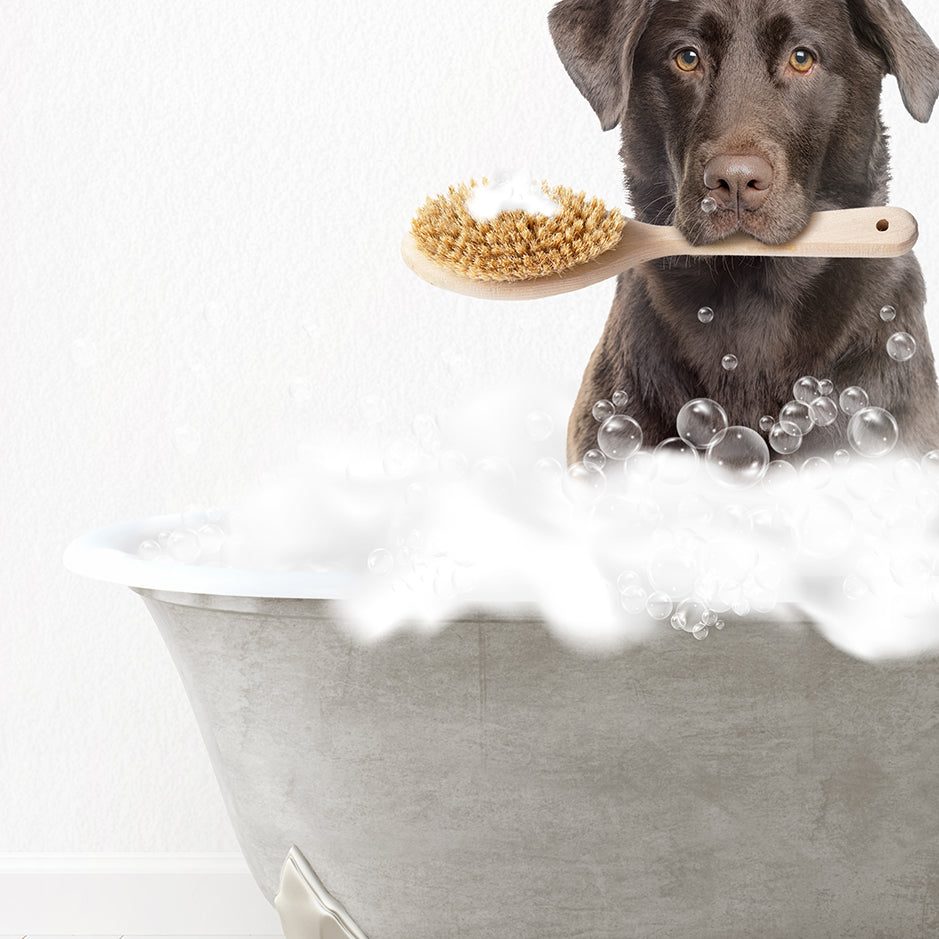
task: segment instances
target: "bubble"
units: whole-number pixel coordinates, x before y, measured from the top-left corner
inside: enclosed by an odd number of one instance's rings
[[[907,361],[913,357],[916,351],[916,341],[909,333],[903,332],[897,332],[887,340],[886,347],[889,356],[896,361],[901,362]]]
[[[615,408],[612,402],[606,399],[602,399],[594,404],[592,410],[592,414],[595,420],[601,424],[615,413]]]
[[[663,621],[667,619],[671,616],[673,608],[673,603],[670,597],[665,593],[661,591],[655,591],[647,596],[646,605],[646,613],[653,619],[659,621]]]
[[[876,407],[866,407],[853,414],[848,424],[847,433],[848,442],[857,453],[866,457],[881,457],[892,451],[897,442],[899,433],[896,421],[892,414],[884,409]]]
[[[620,599],[622,607],[628,612],[636,614],[643,612],[646,607],[646,592],[641,586],[634,585],[621,592]]]
[[[535,409],[531,411],[526,415],[525,422],[526,431],[531,439],[535,441],[542,441],[547,439],[551,434],[553,430],[553,420],[551,416],[544,411]]]
[[[617,408],[623,408],[628,404],[629,396],[627,392],[623,390],[616,390],[612,396],[612,403]]]
[[[842,411],[848,415],[852,415],[869,405],[869,398],[866,391],[862,388],[858,386],[852,386],[843,390],[839,397],[839,405]]]
[[[779,422],[774,424],[768,435],[769,446],[776,452],[782,455],[790,455],[798,450],[802,444],[802,438],[801,434],[789,432],[789,427],[794,425],[785,426]]]
[[[700,206],[702,212],[709,215],[714,213],[718,208],[718,203],[712,196],[707,196],[702,199]]]
[[[620,593],[625,592],[628,588],[637,586],[642,587],[642,577],[636,570],[625,570],[618,575],[617,582],[617,588]]]
[[[738,365],[738,360],[736,356],[732,354],[728,354],[723,357],[721,362],[722,368],[726,371],[734,371]]]
[[[886,305],[881,308],[879,313],[881,320],[888,322],[893,321],[896,316],[896,309],[890,305]]]
[[[678,437],[668,438],[657,445],[655,449],[659,476],[664,481],[670,484],[676,484],[685,482],[692,478],[697,469],[698,455],[697,450],[685,441]]]
[[[716,402],[707,398],[697,398],[686,403],[679,411],[676,422],[677,430],[680,438],[698,449],[705,449],[717,436],[728,428],[728,420],[725,410]]]
[[[717,437],[708,447],[705,457],[705,464],[711,477],[722,484],[736,488],[747,488],[757,483],[765,473],[769,462],[769,451],[766,443],[760,435],[753,429],[741,426],[733,426]]]
[[[573,504],[584,507],[594,504],[602,498],[606,488],[606,479],[602,470],[579,461],[569,467],[562,480],[562,487],[564,492]]]
[[[603,452],[597,449],[591,449],[584,454],[583,461],[586,465],[602,470],[606,464],[607,459]]]
[[[220,551],[225,541],[226,535],[224,530],[218,524],[207,523],[197,528],[197,534],[199,538],[202,553],[207,554],[215,554]]]
[[[939,450],[932,450],[923,455],[921,461],[921,465],[924,471],[930,473],[934,473],[939,472]]]
[[[376,548],[369,553],[367,560],[367,568],[370,573],[378,575],[384,575],[390,573],[394,566],[394,558],[391,551],[386,548]]]
[[[199,558],[201,551],[201,546],[197,532],[188,529],[180,529],[172,532],[167,541],[167,551],[173,559],[182,563],[193,563]]]
[[[812,401],[809,405],[809,415],[815,425],[823,427],[828,426],[837,420],[838,412],[837,406],[833,400],[826,396],[819,396]]]
[[[779,412],[779,422],[789,434],[802,436],[810,432],[814,424],[808,405],[798,401],[789,401]]]
[[[855,573],[853,573],[844,578],[842,590],[845,596],[851,600],[864,600],[870,597],[871,593],[869,585],[862,577]]]
[[[692,635],[697,640],[703,640],[707,638],[709,634],[709,629],[705,624],[701,623],[696,626],[692,629]]]
[[[560,482],[564,474],[564,470],[559,461],[552,457],[542,457],[535,464],[535,470],[541,480],[552,483],[556,482]]]
[[[804,376],[796,381],[793,386],[793,398],[797,401],[806,404],[810,403],[821,394],[818,380],[811,376]]]
[[[829,379],[824,379],[819,381],[819,390],[820,396],[829,397],[834,393],[834,383]]]
[[[682,629],[690,632],[703,623],[703,618],[707,615],[708,609],[705,603],[697,597],[687,597],[678,604],[673,618],[678,620]]]
[[[772,429],[776,422],[775,418],[770,415],[765,415],[759,419],[759,429],[765,433],[769,433]]]
[[[501,502],[512,497],[516,490],[517,480],[514,468],[509,461],[501,457],[486,457],[476,461],[473,465],[470,474],[470,479],[473,489],[487,500]]]
[[[138,547],[137,552],[138,557],[147,561],[154,561],[159,559],[163,556],[163,551],[162,547],[158,541],[152,539],[148,539],[141,542]]]
[[[845,449],[837,449],[833,455],[833,461],[838,465],[845,465],[850,462],[850,453]]]
[[[799,472],[800,477],[810,488],[817,489],[824,488],[830,481],[833,475],[831,465],[824,459],[820,457],[811,457],[804,462]]]
[[[763,485],[766,490],[774,494],[779,494],[788,490],[796,483],[798,476],[796,469],[791,463],[779,460],[770,461],[763,479]]]
[[[641,446],[643,437],[642,431],[638,423],[632,418],[625,415],[614,415],[605,418],[598,433],[598,445],[605,456],[615,460],[626,460],[636,452]]]
[[[715,315],[714,311],[711,307],[705,306],[698,309],[697,316],[698,320],[703,324],[710,324],[714,319]]]

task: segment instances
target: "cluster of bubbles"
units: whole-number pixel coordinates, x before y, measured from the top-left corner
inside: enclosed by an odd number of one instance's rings
[[[157,532],[153,537],[145,539],[138,545],[137,556],[148,561],[173,561],[186,564],[209,564],[222,562],[228,535],[225,525],[225,516],[221,510],[192,505],[179,514],[177,525]]]

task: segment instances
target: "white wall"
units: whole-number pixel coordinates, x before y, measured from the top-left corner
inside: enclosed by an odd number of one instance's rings
[[[133,517],[230,502],[297,440],[364,426],[362,401],[378,393],[387,414],[375,433],[381,439],[405,428],[415,414],[437,410],[528,368],[573,391],[606,316],[612,284],[554,300],[502,307],[441,294],[414,278],[398,260],[398,239],[425,196],[471,176],[520,167],[621,204],[617,135],[606,135],[557,62],[545,27],[548,0],[330,4],[298,0],[6,0],[0,8],[0,384],[0,852],[225,852],[237,849],[191,715],[166,651],[139,600],[127,590],[74,578],[59,563],[64,544],[86,529]],[[939,297],[939,225],[935,181],[936,126],[914,125],[889,78],[884,105],[894,149],[893,201],[914,210],[922,224],[919,253],[933,295]],[[929,0],[907,4],[938,39],[939,12]],[[293,379],[309,379],[312,399],[298,402],[289,391]]]

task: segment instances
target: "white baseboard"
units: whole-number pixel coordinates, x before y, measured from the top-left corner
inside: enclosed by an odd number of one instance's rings
[[[256,885],[242,856],[231,854],[201,855],[60,855],[14,854],[0,856],[0,935],[131,935],[168,936],[282,936],[278,915]]]

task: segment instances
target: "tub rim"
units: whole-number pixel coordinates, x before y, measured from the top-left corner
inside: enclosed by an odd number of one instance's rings
[[[149,561],[138,557],[136,551],[140,543],[160,531],[179,528],[179,514],[168,514],[134,519],[102,527],[79,536],[69,543],[63,554],[63,563],[68,570],[81,576],[138,589],[180,594],[249,598],[303,600],[334,600],[348,597],[359,579],[353,572],[288,571],[241,568],[202,564],[186,564],[175,561]]]

